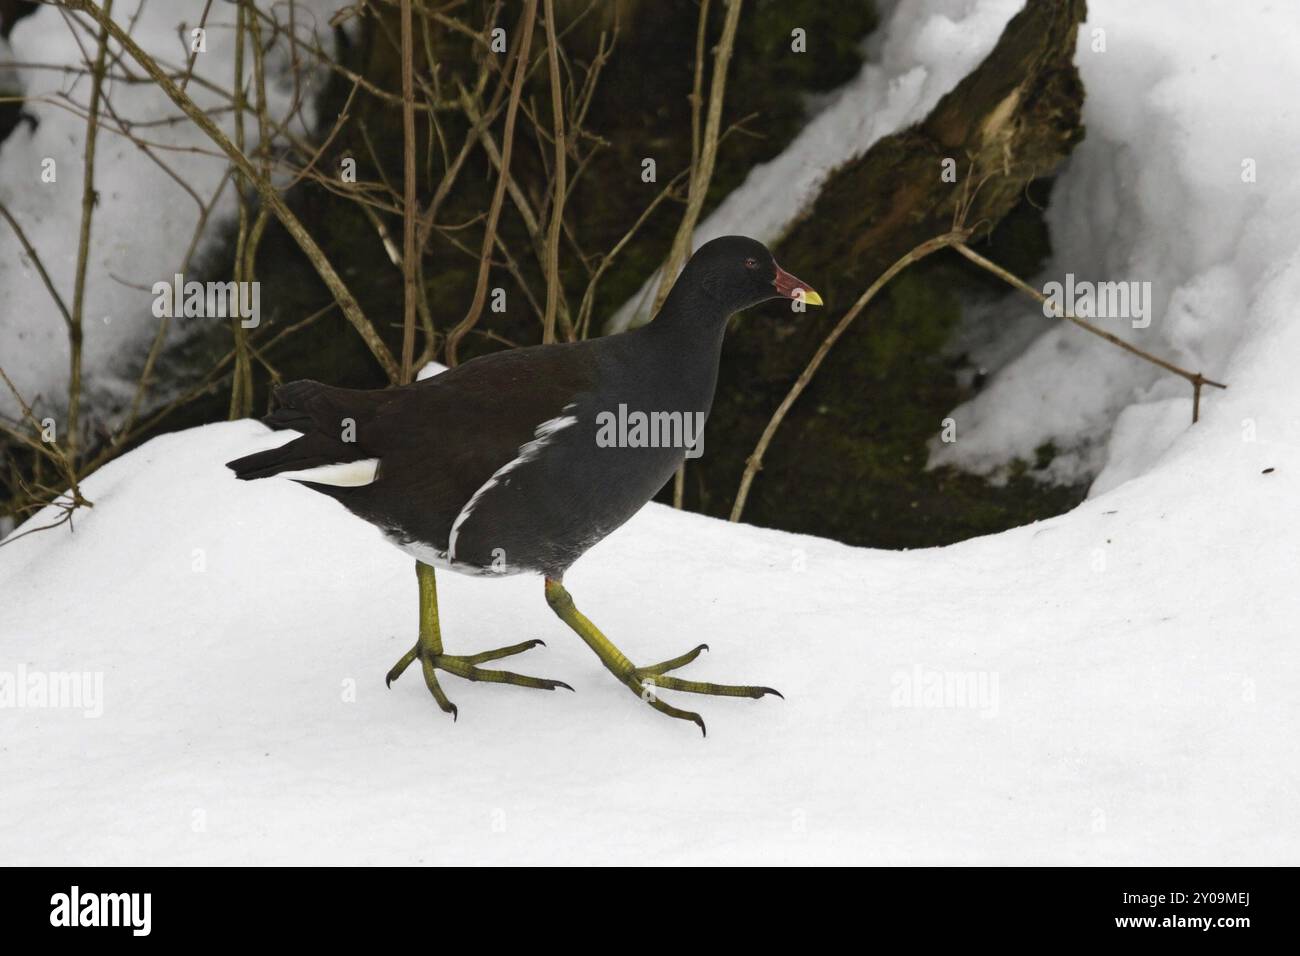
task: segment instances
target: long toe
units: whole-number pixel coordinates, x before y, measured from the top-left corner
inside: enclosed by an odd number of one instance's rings
[[[679,709],[656,697],[652,694],[643,694],[643,699],[652,707],[658,711],[672,717],[692,722],[698,726],[703,736],[707,736],[707,729],[701,716],[697,713]]]
[[[561,687],[573,691],[572,687],[563,681],[528,676],[508,671],[475,667],[475,661],[482,655],[466,656],[439,655],[433,659],[433,666],[466,680],[478,682],[500,683],[537,689],[553,690]],[[528,642],[530,645],[537,642]]]
[[[784,698],[776,690],[767,687],[744,685],[728,685],[705,682],[689,681],[669,676],[646,676],[645,682],[659,688],[707,695],[732,697],[761,698],[769,693]]]
[[[682,667],[694,661],[701,653],[709,650],[709,645],[702,643],[686,653],[674,658],[656,664],[643,667],[637,669],[640,675],[659,675]]]
[[[398,679],[405,670],[419,655],[420,649],[418,642],[414,647],[403,656],[387,673],[385,678],[387,687],[391,688],[393,682]]]
[[[458,718],[458,708],[447,697],[441,688],[437,678],[433,661],[430,656],[421,655],[422,668],[427,687],[443,712],[452,715],[454,723]]]
[[[454,671],[457,675],[472,681],[478,681],[507,684],[538,689],[553,690],[559,688],[563,688],[573,691],[572,687],[565,682],[552,679],[538,678],[507,671],[470,667],[464,672]]]
[[[479,664],[519,654],[538,646],[546,646],[544,641],[540,639],[534,639],[509,646],[462,657],[460,659],[471,665]]]

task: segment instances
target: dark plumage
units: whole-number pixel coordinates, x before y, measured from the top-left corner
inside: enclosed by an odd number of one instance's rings
[[[304,380],[277,389],[279,408],[265,420],[269,426],[303,433],[287,444],[228,463],[239,478],[247,480],[289,473],[313,490],[331,496],[421,561],[471,573],[541,572],[560,592],[563,574],[580,555],[642,508],[674,473],[688,449],[680,442],[668,447],[626,447],[599,440],[612,417],[659,416],[658,423],[703,423],[712,404],[726,320],[735,312],[779,295],[821,304],[818,296],[776,265],[766,247],[754,240],[733,235],[708,242],[689,261],[653,322],[637,330],[587,341],[520,348],[481,357],[419,383],[376,391],[340,389]],[[299,473],[334,465],[349,465],[321,481]]]

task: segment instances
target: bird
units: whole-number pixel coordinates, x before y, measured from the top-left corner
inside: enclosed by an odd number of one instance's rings
[[[417,642],[386,674],[388,687],[418,659],[429,691],[442,711],[456,719],[458,712],[438,682],[438,670],[466,679],[550,690],[573,687],[564,682],[479,666],[545,644],[537,639],[466,656],[443,652],[434,568],[475,575],[541,574],[546,602],[618,680],[654,709],[707,730],[701,716],[660,699],[657,690],[752,698],[779,693],[770,687],[688,681],[670,674],[695,660],[708,644],[656,664],[637,666],[578,609],[563,583],[566,572],[587,550],[630,519],[659,491],[698,444],[714,398],[724,334],[730,316],[770,299],[787,298],[796,312],[823,301],[812,288],[781,268],[763,242],[734,234],[706,242],[690,257],[652,321],[631,330],[583,340],[515,348],[484,355],[412,384],[375,390],[344,389],[306,380],[284,384],[275,391],[276,409],[262,421],[273,429],[300,433],[285,444],[226,463],[239,480],[285,477],[332,499],[379,530],[385,539],[416,559],[420,616]]]

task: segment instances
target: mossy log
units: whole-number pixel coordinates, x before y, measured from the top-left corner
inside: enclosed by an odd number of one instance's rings
[[[1081,138],[1082,85],[1073,62],[1078,26],[1085,14],[1084,0],[1029,0],[979,67],[942,98],[924,121],[884,139],[831,175],[814,204],[775,246],[776,258],[815,286],[830,306],[790,321],[788,309],[762,309],[736,322],[726,351],[709,434],[710,447],[687,484],[687,505],[725,516],[749,454],[769,417],[832,325],[876,277],[910,248],[951,228],[958,204],[970,202],[966,222],[994,238],[993,256],[1011,267],[1031,272],[1049,249],[1038,211],[1022,202],[1033,182],[1051,174]],[[766,457],[743,518],[748,521],[886,547],[937,545],[1019,524],[1070,507],[1083,490],[1051,488],[1024,476],[998,488],[970,476],[925,469],[926,441],[940,430],[942,417],[967,396],[943,348],[959,316],[962,292],[988,288],[987,278],[945,253],[902,274],[845,335],[784,423]],[[956,180],[943,176],[944,160],[955,160]]]
[[[860,157],[833,173],[812,208],[781,240],[777,250],[797,250],[801,260],[826,267],[857,294],[905,251],[949,228],[971,177],[977,188],[968,221],[996,224],[1016,205],[1029,182],[1050,174],[1083,136],[1080,114],[1084,90],[1073,62],[1078,25],[1085,13],[1085,0],[1030,0],[1025,9],[1010,21],[996,46],[980,66],[943,97],[923,122],[881,140]],[[949,183],[941,175],[945,158],[956,161],[957,181]]]

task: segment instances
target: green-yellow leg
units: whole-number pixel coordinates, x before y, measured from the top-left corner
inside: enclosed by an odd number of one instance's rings
[[[443,652],[440,630],[434,570],[432,566],[417,561],[416,567],[420,602],[420,620],[419,637],[415,646],[402,657],[386,675],[386,682],[389,687],[414,660],[420,660],[426,685],[441,709],[456,718],[459,710],[447,697],[441,688],[435,672],[439,669],[468,680],[501,683],[533,688],[551,690],[561,687],[572,690],[569,685],[561,681],[531,677],[507,671],[478,668],[478,664],[515,655],[545,643],[540,638],[505,647],[465,656],[448,655]]]
[[[608,670],[633,692],[655,709],[672,717],[692,721],[706,734],[705,724],[699,714],[674,707],[659,699],[653,691],[660,688],[710,695],[757,698],[770,694],[782,696],[776,689],[758,686],[725,685],[692,681],[666,676],[666,672],[687,665],[709,646],[702,644],[679,656],[653,665],[637,667],[586,617],[577,608],[560,580],[546,578],[545,591],[548,603],[558,616],[588,644]]]

